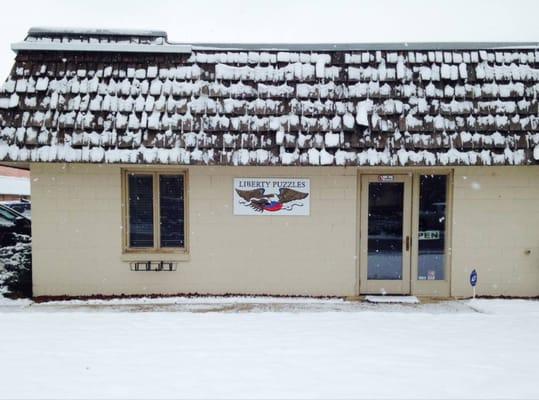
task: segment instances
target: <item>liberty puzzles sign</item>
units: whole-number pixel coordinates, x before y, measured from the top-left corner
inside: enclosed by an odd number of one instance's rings
[[[268,216],[283,215],[308,216],[310,213],[310,179],[280,178],[234,178],[234,215],[264,215]]]

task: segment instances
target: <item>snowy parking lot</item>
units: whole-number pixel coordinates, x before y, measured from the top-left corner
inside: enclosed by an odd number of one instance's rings
[[[427,304],[369,304],[335,300],[281,299],[172,298],[160,299],[40,303],[0,300],[0,398],[538,398],[537,359],[539,352],[539,301],[511,300],[484,300],[443,302]]]

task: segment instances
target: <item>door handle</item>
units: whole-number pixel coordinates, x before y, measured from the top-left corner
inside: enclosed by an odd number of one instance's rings
[[[410,247],[410,237],[408,236],[406,236],[405,244],[406,248],[406,251],[409,251]]]

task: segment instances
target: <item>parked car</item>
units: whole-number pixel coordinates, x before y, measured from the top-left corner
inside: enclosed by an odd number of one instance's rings
[[[0,247],[10,246],[15,244],[18,241],[15,234],[31,236],[31,220],[23,215],[0,203]]]
[[[22,199],[18,201],[5,201],[0,203],[0,204],[4,205],[21,214],[30,219],[31,217],[31,202],[27,200]]]

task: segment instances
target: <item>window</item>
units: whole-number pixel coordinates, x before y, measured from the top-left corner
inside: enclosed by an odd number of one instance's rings
[[[126,218],[126,249],[131,250],[170,251],[185,249],[185,174],[162,172],[126,172],[124,176],[126,199],[124,203],[127,207]]]
[[[418,274],[418,280],[445,280],[445,240],[446,218],[447,175],[421,175],[420,179],[419,206]]]
[[[378,182],[369,182],[368,213],[368,280],[403,280],[403,273],[402,269],[403,263],[403,216],[405,183],[401,182],[382,183]]]

